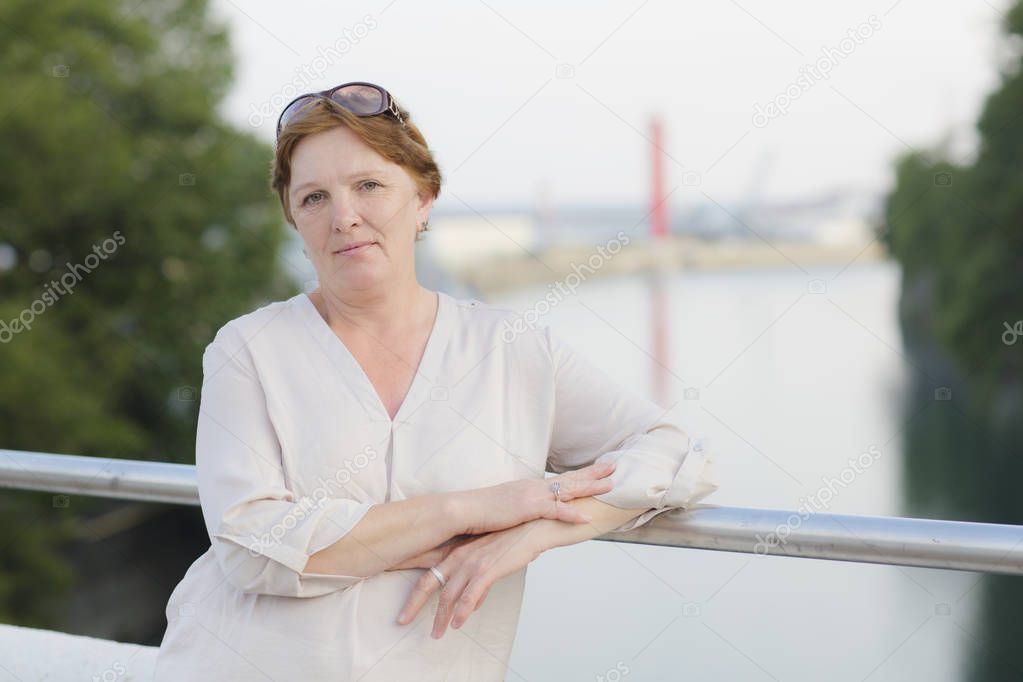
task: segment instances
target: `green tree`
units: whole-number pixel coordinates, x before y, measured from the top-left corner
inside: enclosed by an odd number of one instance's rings
[[[225,28],[210,19],[206,0],[55,0],[43,3],[9,0],[0,5],[0,67],[6,91],[0,102],[0,248],[0,445],[5,448],[193,463],[202,351],[221,324],[264,303],[297,292],[279,266],[278,253],[287,234],[267,183],[271,149],[248,132],[232,129],[216,113],[232,78],[232,60]],[[0,619],[28,623],[42,622],[32,606],[71,581],[55,552],[55,544],[68,533],[68,518],[103,502],[75,498],[71,510],[54,509],[50,496],[5,493],[0,504],[5,522],[0,535]],[[81,277],[68,276],[74,266]]]
[[[1019,456],[1023,442],[1020,414],[1023,403],[1023,337],[1012,342],[1016,322],[1023,319],[1023,29],[1023,2],[1017,2],[1005,17],[1011,60],[1003,67],[999,87],[987,98],[977,124],[979,146],[973,163],[952,161],[946,149],[904,155],[897,163],[896,184],[886,206],[886,241],[902,266],[903,282],[900,309],[903,333],[911,356],[922,372],[914,374],[904,411],[907,495],[913,514],[1012,524],[1023,523],[1023,505],[1017,489],[1023,465]],[[1017,579],[989,575],[971,597],[981,605],[977,624],[963,640],[969,649],[963,679],[982,680],[1019,679],[1019,613],[1023,592]],[[957,386],[950,402],[934,401],[935,380]]]
[[[897,161],[896,186],[888,198],[886,210],[886,241],[903,268],[903,321],[908,340],[919,334],[932,335],[972,380],[980,400],[985,403],[1007,388],[1018,391],[1023,372],[1023,337],[1011,346],[1003,341],[1003,334],[1023,317],[1023,49],[1023,1],[1014,6],[1004,19],[1012,57],[1002,71],[1000,87],[987,98],[977,125],[980,143],[975,162],[963,165],[948,159],[946,151],[908,153]]]

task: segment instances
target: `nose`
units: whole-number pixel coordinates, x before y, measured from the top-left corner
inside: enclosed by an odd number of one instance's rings
[[[341,232],[352,229],[362,223],[361,217],[358,212],[354,201],[350,198],[341,193],[334,198],[333,207],[332,228],[334,231]]]

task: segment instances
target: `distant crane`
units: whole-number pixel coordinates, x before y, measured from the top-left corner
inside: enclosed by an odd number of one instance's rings
[[[762,149],[758,155],[752,170],[740,203],[733,212],[739,220],[751,229],[758,230],[758,226],[763,226],[762,209],[765,204],[763,200],[764,192],[773,169],[776,157],[775,149]],[[749,238],[748,230],[741,225],[736,225],[735,230]]]

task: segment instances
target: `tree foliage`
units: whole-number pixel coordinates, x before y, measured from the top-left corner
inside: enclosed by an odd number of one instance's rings
[[[6,91],[0,101],[0,244],[0,448],[193,463],[202,351],[221,324],[264,303],[296,292],[279,267],[278,252],[287,234],[268,185],[269,146],[223,122],[217,111],[232,80],[232,57],[225,28],[211,19],[206,0],[55,0],[43,3],[9,0],[0,5],[0,66]],[[70,511],[53,509],[49,496],[3,494],[5,529],[1,530],[0,618],[31,620],[28,605],[64,580],[37,567],[59,564],[52,552],[68,513],[85,511],[95,502],[75,497]],[[9,586],[31,586],[16,602]],[[36,526],[36,532],[15,534],[11,527]]]
[[[1002,341],[1023,317],[1023,48],[1023,2],[1016,4],[1006,16],[1005,25],[1011,57],[1003,70],[999,87],[987,98],[978,122],[979,148],[972,164],[949,159],[947,150],[908,153],[897,161],[896,185],[886,203],[886,241],[904,269],[903,321],[911,342],[914,334],[932,334],[973,381],[980,399],[990,398],[1007,379],[1018,382],[1023,375],[1023,336],[1013,344]]]

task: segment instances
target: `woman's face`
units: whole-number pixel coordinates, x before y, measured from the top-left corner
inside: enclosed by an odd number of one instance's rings
[[[406,277],[415,278],[414,241],[418,225],[427,218],[433,200],[431,196],[420,196],[410,175],[400,166],[381,157],[346,127],[339,127],[302,138],[293,152],[289,197],[292,216],[316,271],[321,286],[337,293],[346,290],[365,290],[402,281]],[[349,251],[344,249],[362,241],[372,243]]]

